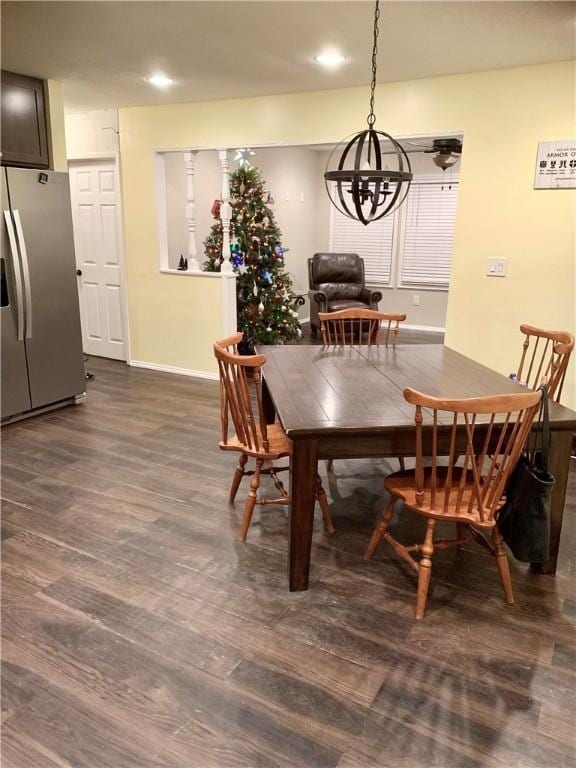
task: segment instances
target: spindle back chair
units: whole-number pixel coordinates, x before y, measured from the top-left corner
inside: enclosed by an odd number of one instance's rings
[[[385,334],[384,346],[396,346],[400,323],[406,319],[406,313],[387,313],[369,309],[350,308],[334,312],[320,313],[318,315],[321,325],[322,340],[324,346],[354,346],[363,344],[380,346],[380,337],[381,333]]]
[[[383,323],[385,327],[385,346],[389,347],[390,340],[394,349],[396,346],[400,323],[406,319],[406,313],[386,313],[375,310],[352,308],[334,312],[324,313],[318,313],[324,347],[332,346],[345,347],[362,346],[364,339],[367,346],[375,344],[380,347],[380,335]],[[327,471],[331,471],[333,467],[333,459],[327,459]],[[399,458],[401,470],[405,467],[404,458]]]
[[[549,399],[559,403],[571,353],[574,348],[575,339],[570,333],[562,331],[550,331],[534,327],[527,324],[521,324],[520,331],[525,335],[522,354],[516,376],[518,381],[523,382],[531,389],[536,389],[544,382],[547,386]]]
[[[220,446],[225,450],[229,445],[233,451],[240,447],[247,455],[255,456],[266,455],[270,448],[267,425],[263,408],[261,388],[261,369],[266,359],[264,355],[241,356],[237,352],[237,345],[242,339],[243,335],[238,333],[214,344],[214,352],[218,363],[220,384],[222,441]],[[231,419],[235,432],[231,444],[229,433]]]
[[[291,444],[280,423],[267,424],[263,406],[261,382],[261,371],[266,361],[265,356],[258,354],[246,356],[238,354],[237,349],[244,336],[241,332],[214,343],[213,347],[219,370],[221,410],[221,433],[220,450],[235,451],[241,454],[235,472],[229,496],[229,503],[233,504],[243,476],[251,476],[250,490],[246,499],[240,533],[241,541],[245,541],[255,505],[289,504],[289,496],[277,473],[289,470],[288,466],[277,466],[271,462],[290,456]],[[325,528],[332,534],[334,529],[326,495],[319,476],[317,477],[316,495],[322,510]],[[258,497],[261,474],[270,475],[280,495],[272,499]],[[256,462],[255,470],[245,470],[248,458],[254,458]]]
[[[398,555],[412,566],[418,574],[417,618],[423,618],[431,572],[431,560],[434,550],[464,544],[468,531],[496,557],[498,569],[507,601],[514,602],[507,558],[497,524],[498,513],[504,501],[507,482],[520,457],[542,397],[541,390],[506,395],[452,400],[433,397],[408,388],[403,393],[407,402],[415,406],[416,444],[416,469],[389,475],[383,485],[391,495],[390,501],[374,531],[365,555],[367,560],[371,557],[382,539],[386,540]],[[397,499],[402,499],[407,508],[428,518],[426,536],[423,544],[406,547],[392,537],[388,528]],[[457,539],[433,541],[434,528],[439,519],[457,523]],[[449,456],[439,461],[438,446],[441,431],[443,444],[449,444]],[[482,531],[492,532],[492,545],[483,537]],[[411,552],[420,552],[422,556],[419,562],[412,557]]]

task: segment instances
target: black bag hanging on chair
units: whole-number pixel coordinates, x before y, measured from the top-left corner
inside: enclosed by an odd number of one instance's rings
[[[549,559],[550,516],[550,500],[555,478],[548,470],[548,460],[550,440],[548,409],[548,395],[546,385],[539,387],[543,392],[538,423],[539,428],[534,440],[534,446],[530,449],[530,434],[527,446],[509,480],[506,490],[506,500],[498,515],[498,526],[506,543],[517,560],[524,562],[543,562]]]

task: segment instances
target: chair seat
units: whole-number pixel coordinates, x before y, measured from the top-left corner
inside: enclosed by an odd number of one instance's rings
[[[462,493],[462,505],[459,512],[455,513],[456,501],[460,494],[459,484],[462,479],[463,470],[455,467],[452,472],[452,488],[447,509],[444,511],[445,494],[443,486],[447,476],[447,468],[437,468],[437,484],[434,507],[430,507],[431,470],[424,469],[424,501],[422,505],[417,504],[416,491],[415,470],[408,470],[394,473],[385,478],[384,485],[385,489],[393,496],[402,500],[409,508],[418,513],[439,520],[446,520],[468,524],[472,524],[477,527],[489,529],[494,528],[495,520],[482,521],[476,505],[469,512],[467,506],[474,489],[472,472],[467,470]]]
[[[227,442],[219,441],[219,448],[226,451],[239,451],[247,455],[268,460],[276,460],[290,455],[291,449],[291,442],[287,436],[281,424],[276,423],[267,425],[267,433],[269,445],[269,451],[259,450],[249,450],[238,438],[236,434],[229,438]],[[262,444],[262,434],[259,426],[257,426],[259,444]]]
[[[358,300],[350,299],[334,299],[327,302],[328,311],[334,312],[346,309],[357,308],[362,308],[366,309],[368,305],[364,302]]]

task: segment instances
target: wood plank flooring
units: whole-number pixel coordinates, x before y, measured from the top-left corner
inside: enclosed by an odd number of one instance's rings
[[[576,472],[572,472],[558,577],[530,576],[525,565],[511,563],[517,604],[504,604],[493,560],[474,547],[437,555],[425,621],[414,621],[415,578],[385,548],[368,564],[361,557],[382,502],[382,479],[396,462],[339,461],[326,483],[338,532],[332,538],[323,532],[319,512],[314,537],[310,591],[290,595],[286,581],[287,511],[279,506],[257,511],[245,545],[237,540],[242,502],[232,509],[226,504],[235,458],[218,451],[218,384],[130,368],[121,363],[92,358],[87,367],[96,374],[86,403],[9,426],[3,430],[3,768],[256,768],[289,766],[339,768],[561,768],[575,765],[576,558],[575,554]],[[403,515],[393,524],[405,539],[421,537],[421,523]]]

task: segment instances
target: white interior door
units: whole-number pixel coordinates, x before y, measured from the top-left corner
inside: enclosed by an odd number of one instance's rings
[[[69,167],[74,234],[84,353],[122,360],[126,359],[125,315],[123,285],[121,222],[119,211],[119,187],[115,159],[70,162]]]

